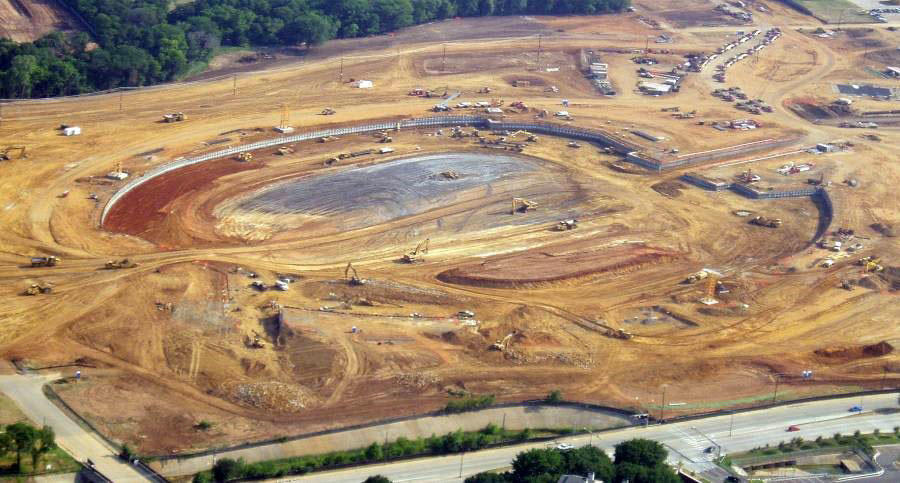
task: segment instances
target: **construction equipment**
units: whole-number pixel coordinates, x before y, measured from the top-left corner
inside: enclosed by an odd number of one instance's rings
[[[336,114],[336,111],[333,109],[329,107],[327,107],[323,109],[320,114],[323,115],[332,115]]]
[[[52,287],[48,285],[41,285],[36,283],[31,285],[25,290],[24,294],[27,295],[32,296],[40,294],[48,294],[52,292]]]
[[[107,261],[105,265],[105,269],[114,269],[133,268],[139,265],[131,261],[127,258],[123,258],[125,259],[119,260]]]
[[[293,148],[286,146],[282,146],[281,148],[280,146],[276,152],[276,154],[284,156],[285,155],[291,154],[295,152]]]
[[[179,122],[187,120],[187,116],[182,112],[178,112],[174,113],[170,113],[164,114],[163,119],[164,122],[169,123]]]
[[[718,278],[713,275],[706,277],[707,282],[706,283],[705,296],[699,301],[706,305],[713,305],[718,303],[718,301],[715,297],[718,283]]]
[[[556,228],[557,231],[566,231],[571,230],[577,228],[577,219],[568,219],[566,220],[562,220],[557,223]]]
[[[580,144],[574,141],[572,141],[568,143],[567,146],[571,148],[580,148],[581,146]]]
[[[326,143],[332,141],[338,140],[338,137],[334,136],[326,136],[318,138],[318,142],[321,143]]]
[[[763,216],[755,216],[749,223],[759,226],[773,228],[779,228],[782,224],[782,220],[777,218],[771,219],[767,218]]]
[[[11,160],[10,152],[15,151],[19,152],[17,159],[27,159],[26,146],[10,146],[4,148],[0,153],[0,161],[5,160]]]
[[[845,279],[846,280],[841,280],[841,288],[848,291],[853,291],[854,288],[850,281]]]
[[[61,262],[60,258],[50,255],[52,256],[40,257],[31,257],[31,267],[51,267],[55,266]]]
[[[618,339],[626,340],[630,340],[634,335],[622,329],[608,329],[606,332],[606,336]]]
[[[481,88],[478,91],[479,94],[487,94],[492,92],[492,88],[486,86]]]
[[[453,170],[449,170],[447,171],[441,172],[440,175],[441,176],[445,179],[450,180],[454,180],[459,179],[460,176],[459,173]]]
[[[491,107],[500,107],[504,105],[504,100],[501,98],[493,98],[491,101]]]
[[[760,176],[753,173],[751,169],[747,169],[749,170],[740,173],[737,177],[739,182],[746,184],[757,182],[761,180]]]
[[[509,343],[513,337],[517,334],[517,331],[513,331],[507,335],[502,339],[497,341],[490,346],[490,350],[496,350],[501,352],[505,352],[509,348]]]
[[[522,101],[515,101],[510,104],[510,107],[518,109],[523,111],[527,111],[529,109],[527,105]]]
[[[685,279],[685,283],[692,284],[705,279],[709,276],[709,272],[706,270],[701,270],[694,273],[689,276]]]
[[[66,190],[64,191],[58,195],[56,196],[59,198],[66,198],[69,194],[69,190]]]
[[[368,281],[365,279],[359,278],[358,273],[354,267],[352,266],[352,262],[348,262],[344,273],[344,277],[347,281],[349,285],[354,286],[358,286],[366,284]]]
[[[379,143],[389,143],[393,142],[393,138],[389,136],[385,135],[378,140]]]
[[[532,210],[536,209],[538,207],[538,203],[522,198],[513,198],[512,203],[511,214],[515,214],[517,212],[523,213]]]
[[[253,160],[253,154],[250,152],[242,152],[237,155],[237,160],[243,162],[249,162]]]
[[[403,263],[411,264],[423,262],[425,261],[421,254],[428,254],[429,243],[430,239],[426,239],[418,244],[413,251],[403,255],[400,260]]]
[[[253,332],[253,337],[250,341],[248,345],[252,348],[264,348],[264,344],[262,340],[262,338],[258,332],[254,331]]]

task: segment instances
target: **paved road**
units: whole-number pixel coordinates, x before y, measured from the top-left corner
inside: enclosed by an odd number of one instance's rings
[[[117,483],[126,482],[149,481],[131,466],[123,462],[115,455],[115,451],[108,447],[92,433],[79,426],[61,410],[45,397],[42,386],[59,375],[0,375],[0,391],[16,402],[25,415],[34,422],[52,427],[55,431],[57,444],[80,462],[91,458],[100,472]]]
[[[680,423],[623,429],[596,435],[559,439],[579,446],[591,443],[611,453],[615,444],[636,437],[643,437],[660,441],[669,448],[671,464],[682,463],[688,469],[704,473],[719,482],[724,475],[709,461],[711,456],[703,451],[710,446],[720,446],[724,453],[743,451],[767,444],[777,445],[781,441],[799,436],[805,439],[813,439],[820,435],[829,437],[838,432],[849,434],[858,429],[864,433],[874,430],[891,431],[894,426],[900,425],[900,413],[886,413],[882,409],[897,408],[897,394],[863,397],[864,413],[855,415],[848,412],[850,406],[861,403],[858,397],[791,405],[782,407],[737,414],[733,418],[727,415]],[[374,474],[382,474],[396,482],[411,481],[425,482],[454,480],[480,472],[509,466],[515,455],[524,450],[545,446],[542,444],[525,444],[461,455],[429,458],[322,473],[273,481],[348,482],[357,483]],[[788,425],[798,425],[801,431],[786,433]]]

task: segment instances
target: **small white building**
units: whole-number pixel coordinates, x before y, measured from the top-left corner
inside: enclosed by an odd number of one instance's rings
[[[504,111],[500,108],[496,107],[488,107],[490,108],[486,108],[486,112],[490,114],[502,114],[503,112]]]
[[[374,87],[374,85],[373,81],[369,80],[359,80],[357,83],[357,87],[361,89],[370,89]]]
[[[887,68],[886,66],[885,74],[891,77],[896,78],[900,78],[900,67],[898,67],[888,66]]]
[[[71,126],[63,129],[63,134],[66,136],[71,136],[80,135],[81,133],[81,128],[78,126]]]
[[[115,171],[107,173],[106,177],[113,180],[120,180],[120,181],[125,179],[128,178],[129,174],[125,172],[119,171]]]
[[[667,84],[652,82],[639,82],[639,89],[644,92],[652,95],[654,94],[658,95],[670,92],[672,86]]]
[[[385,154],[389,153],[394,152],[394,148],[388,147],[383,147],[378,150],[379,154]]]

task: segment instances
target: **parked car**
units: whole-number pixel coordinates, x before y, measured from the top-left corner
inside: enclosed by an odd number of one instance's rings
[[[801,431],[799,427],[795,425],[792,425],[787,428],[788,433],[789,432]]]

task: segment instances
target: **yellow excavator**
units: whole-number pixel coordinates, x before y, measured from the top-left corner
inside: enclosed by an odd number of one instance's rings
[[[513,198],[512,203],[511,215],[519,212],[523,213],[538,208],[538,203],[522,198]]]
[[[359,277],[356,269],[352,266],[352,262],[348,262],[348,263],[345,269],[344,276],[350,286],[358,286],[366,284],[367,280]]]
[[[490,346],[490,350],[496,350],[502,352],[508,351],[510,341],[517,333],[517,331],[513,331],[507,335],[502,339],[497,341]]]
[[[403,255],[400,260],[403,263],[411,264],[423,262],[425,261],[421,254],[428,254],[429,243],[430,239],[426,239],[418,244],[413,251]]]

